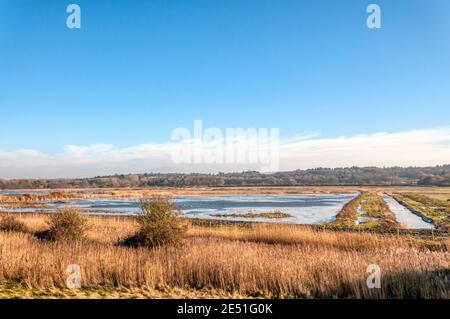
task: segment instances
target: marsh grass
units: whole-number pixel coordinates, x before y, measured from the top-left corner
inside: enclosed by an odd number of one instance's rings
[[[273,225],[259,224],[248,227],[218,226],[209,228],[195,226],[188,230],[180,245],[157,246],[152,249],[117,246],[117,238],[125,238],[135,233],[140,225],[131,218],[88,216],[90,228],[86,233],[87,241],[41,241],[31,234],[8,232],[0,232],[0,286],[13,284],[35,293],[44,292],[46,297],[62,292],[69,297],[73,295],[65,290],[66,269],[69,264],[79,264],[81,268],[83,296],[127,296],[127,291],[143,296],[177,296],[196,297],[218,296],[304,298],[391,298],[450,298],[448,268],[450,257],[448,240],[432,241],[434,248],[426,241],[417,237],[339,232],[287,225]],[[368,289],[366,283],[368,264],[378,264],[382,271],[382,289]],[[46,216],[34,215],[24,215],[17,217],[31,229],[38,231],[46,228]]]
[[[331,226],[342,227],[354,227],[356,218],[358,217],[357,210],[363,199],[365,192],[361,192],[359,195],[344,205],[340,212],[336,216],[336,220],[330,223]]]
[[[411,193],[394,193],[392,196],[399,202],[406,207],[416,214],[420,216],[424,217],[428,220],[434,222],[432,223],[440,229],[450,230],[450,204],[446,201],[419,194]]]
[[[5,215],[1,217],[0,222],[0,231],[13,232],[20,232],[25,233],[29,232],[29,228],[27,227],[23,221],[18,220],[18,218],[12,215]]]

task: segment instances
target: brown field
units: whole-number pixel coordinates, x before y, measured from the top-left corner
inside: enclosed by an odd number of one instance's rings
[[[18,217],[31,229],[30,233],[0,232],[0,297],[48,298],[53,297],[79,298],[178,298],[182,297],[201,298],[250,298],[254,297],[273,298],[437,298],[450,298],[450,240],[445,238],[429,239],[403,235],[381,235],[362,233],[336,232],[301,226],[260,224],[247,226],[216,225],[212,227],[192,226],[182,244],[176,247],[171,246],[151,249],[121,247],[118,242],[135,231],[137,225],[132,218],[89,216],[88,240],[78,243],[58,243],[42,241],[33,236],[32,232],[46,229],[46,215],[25,214]],[[72,290],[65,288],[66,269],[69,264],[77,264],[81,266],[82,289]],[[369,289],[366,284],[367,266],[375,263],[382,269],[381,289]]]

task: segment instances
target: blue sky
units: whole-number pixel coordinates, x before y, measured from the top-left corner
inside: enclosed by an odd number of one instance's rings
[[[107,0],[40,0],[0,0],[0,107],[2,118],[0,129],[0,151],[5,153],[31,149],[46,154],[57,154],[67,145],[109,144],[121,148],[148,143],[166,143],[175,127],[192,127],[195,119],[203,120],[204,125],[224,129],[228,127],[275,127],[280,129],[280,137],[287,138],[300,134],[319,133],[323,139],[381,132],[391,133],[448,127],[450,116],[450,2],[446,0],[371,1],[380,5],[382,10],[382,29],[372,31],[366,27],[366,8],[370,1],[301,0],[172,0],[132,1]],[[82,11],[82,29],[72,31],[66,27],[66,6],[71,3],[79,4]]]

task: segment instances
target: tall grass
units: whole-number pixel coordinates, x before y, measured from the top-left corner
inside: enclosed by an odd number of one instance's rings
[[[0,218],[0,231],[15,232],[21,232],[26,233],[30,231],[23,221],[18,220],[15,216],[11,215],[5,215]]]
[[[42,241],[29,234],[0,232],[0,285],[13,282],[40,289],[65,287],[66,269],[69,264],[80,264],[83,288],[118,287],[158,290],[169,288],[190,290],[213,289],[243,296],[288,297],[335,297],[380,298],[397,297],[450,298],[448,268],[450,261],[448,241],[442,243],[433,252],[422,239],[407,237],[325,231],[285,225],[257,225],[249,228],[228,226],[209,228],[195,227],[190,230],[182,246],[165,246],[151,249],[120,247],[114,238],[134,233],[138,226],[130,219],[94,217],[89,220],[92,229],[86,234],[90,241],[78,242],[56,242]],[[378,264],[382,272],[381,289],[369,289],[366,284],[368,264]],[[43,217],[22,216],[21,220],[31,226],[45,227],[35,220]]]
[[[385,249],[370,251],[345,251],[331,247],[276,245],[214,239],[189,239],[182,248],[172,246],[156,248],[152,250],[127,248],[94,244],[43,243],[28,235],[10,233],[7,239],[0,233],[0,281],[20,281],[32,287],[64,287],[65,271],[68,264],[78,263],[82,270],[82,286],[88,288],[104,286],[125,287],[143,287],[154,289],[165,287],[176,287],[190,289],[212,288],[251,296],[288,297],[450,297],[448,289],[448,274],[444,270],[450,261],[449,252],[432,252],[413,249]],[[381,289],[370,290],[366,287],[367,266],[374,263],[381,267],[383,276]]]

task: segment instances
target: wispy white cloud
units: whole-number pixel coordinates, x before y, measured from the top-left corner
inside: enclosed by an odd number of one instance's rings
[[[318,167],[367,166],[420,166],[446,164],[450,162],[450,127],[444,128],[425,129],[393,133],[378,132],[380,133],[328,138],[321,138],[316,134],[292,137],[281,142],[277,149],[279,157],[279,170],[288,170]],[[172,143],[150,143],[122,148],[118,148],[113,145],[97,144],[86,146],[66,145],[60,153],[52,154],[47,154],[34,150],[28,149],[5,152],[0,150],[0,178],[82,177],[122,173],[165,172],[197,172],[238,171],[250,169],[258,169],[258,165],[242,163],[228,164],[176,164],[171,157],[171,152],[179,145]]]

